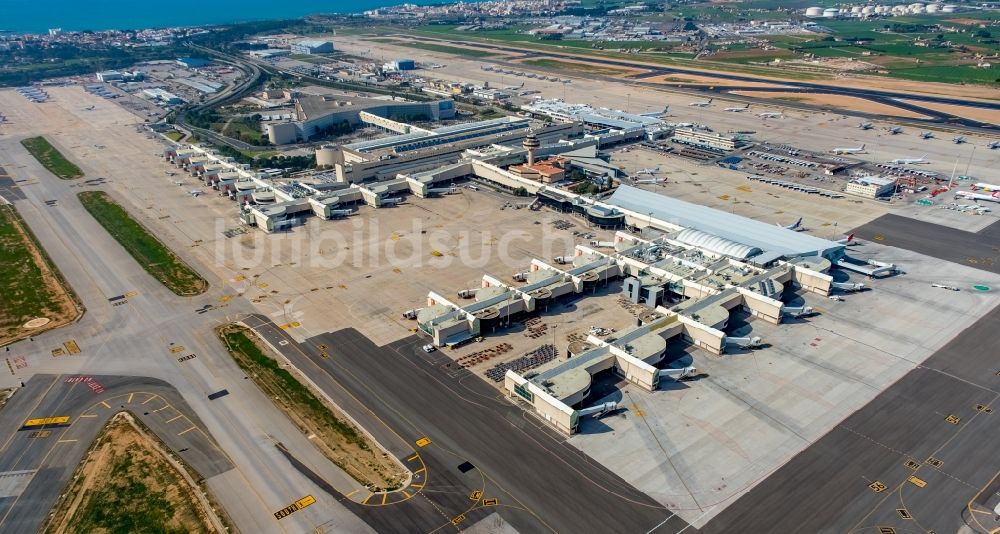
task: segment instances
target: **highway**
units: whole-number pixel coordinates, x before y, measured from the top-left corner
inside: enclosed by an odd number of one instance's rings
[[[451,491],[422,492],[448,520],[463,515],[471,521],[482,517],[491,510],[469,507],[468,494],[477,490],[500,501],[497,512],[522,532],[646,532],[656,527],[658,532],[679,532],[689,525],[573,447],[554,432],[467,370],[455,368],[449,356],[421,351],[421,341],[414,336],[381,348],[352,329],[319,335],[300,345],[264,317],[256,316],[245,321],[337,403],[404,460],[417,452],[427,465],[427,479],[451,487]],[[380,532],[416,532],[441,522],[441,516],[423,507],[392,506],[361,516]],[[414,510],[429,516],[412,525]],[[462,473],[465,463],[471,464],[477,474]],[[320,355],[319,345],[328,347],[329,358]],[[421,437],[430,442],[420,447]],[[398,521],[406,521],[403,527],[396,527]]]

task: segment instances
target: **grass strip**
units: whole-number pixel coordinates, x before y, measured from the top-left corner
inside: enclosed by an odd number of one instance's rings
[[[68,180],[83,177],[83,173],[81,169],[62,155],[48,140],[41,136],[23,139],[21,143],[45,168],[60,178]]]

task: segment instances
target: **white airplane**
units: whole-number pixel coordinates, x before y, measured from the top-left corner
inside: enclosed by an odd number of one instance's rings
[[[743,112],[749,109],[750,105],[749,102],[746,106],[742,107],[730,107],[724,108],[724,111],[731,112]]]
[[[201,190],[191,190],[187,193],[196,198],[203,193]]]
[[[895,135],[899,134],[903,132],[902,128],[897,126],[898,127],[893,127],[888,129],[889,133],[893,135]]]
[[[888,161],[888,163],[898,165],[907,165],[924,164],[928,164],[931,162],[926,159],[926,154],[925,154],[919,158],[898,158]]]
[[[661,178],[654,178],[642,179],[634,180],[633,184],[638,185],[648,184],[652,185],[659,184],[663,184],[667,182],[667,177]]]
[[[995,192],[1000,191],[1000,186],[987,183],[977,183],[970,187],[974,191],[980,190],[988,192]]]
[[[660,166],[658,165],[653,168],[644,168],[637,171],[636,175],[644,175],[653,176],[660,172]]]
[[[995,191],[988,194],[977,193],[968,191],[957,191],[954,198],[960,198],[968,200],[978,201],[980,200],[994,202],[1000,202],[1000,191]]]
[[[832,149],[832,153],[837,154],[850,154],[863,153],[864,151],[865,145],[863,144],[858,147],[852,147],[854,148],[846,147],[840,147]]]
[[[780,223],[776,223],[776,225],[785,229],[796,231],[805,230],[801,226],[802,220],[802,216],[796,221],[789,225],[781,225]]]
[[[920,135],[922,139],[930,139],[934,137],[934,136],[933,132],[929,131],[925,131],[920,134]]]
[[[710,98],[706,101],[694,102],[692,102],[688,104],[689,106],[700,107],[706,107],[710,106],[714,98]]]
[[[844,245],[849,246],[857,245],[859,243],[853,240],[855,234],[851,233],[847,237],[835,241],[836,243]]]
[[[772,118],[783,118],[784,116],[782,112],[764,112],[758,114],[758,118],[759,117],[763,119]]]
[[[183,182],[181,181],[174,181],[175,185],[180,186],[184,185],[183,184]]]
[[[992,150],[1000,148],[1000,141],[995,141],[988,144],[987,147]]]
[[[966,139],[964,136],[957,136],[952,139],[952,141],[956,144],[960,144],[965,143]]]
[[[176,172],[170,171],[165,171],[165,174],[168,176],[175,176],[176,174]]]
[[[95,106],[93,105],[91,105],[84,108],[85,111],[90,111],[95,109]]]

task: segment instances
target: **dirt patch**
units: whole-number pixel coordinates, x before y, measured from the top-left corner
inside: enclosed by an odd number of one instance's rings
[[[903,100],[906,102],[949,114],[953,116],[971,119],[998,125],[1000,125],[1000,110],[991,110],[958,105],[931,103],[920,101]]]
[[[309,439],[324,455],[356,480],[373,491],[392,490],[400,488],[408,477],[408,473],[396,460],[381,449],[365,434],[348,421],[338,410],[312,391],[301,378],[293,375],[289,370],[282,368],[253,332],[243,327],[232,325],[216,330],[237,363],[268,397]]]
[[[0,347],[72,322],[82,315],[82,307],[75,295],[69,291],[61,276],[42,251],[35,238],[13,206],[0,206]],[[41,317],[49,319],[46,324],[30,329],[25,329],[26,323]]]
[[[156,442],[136,425],[128,413],[120,412],[114,416],[99,436],[75,474],[69,490],[62,495],[43,531],[47,534],[66,534],[100,532],[167,532],[212,533],[220,532],[220,523],[209,510],[209,503],[200,497],[201,489],[190,484],[185,476],[170,463]]]
[[[913,112],[888,105],[872,102],[865,99],[840,95],[835,95],[812,93],[783,92],[745,91],[733,91],[734,94],[777,100],[782,100],[820,106],[902,117],[913,118],[926,118],[926,116]]]

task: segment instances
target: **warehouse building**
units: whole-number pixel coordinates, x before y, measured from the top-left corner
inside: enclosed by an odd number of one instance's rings
[[[863,176],[855,179],[847,183],[843,192],[871,199],[892,195],[895,191],[896,183],[895,179],[878,176]]]
[[[736,137],[714,132],[710,132],[692,128],[679,128],[674,131],[673,141],[684,144],[700,147],[705,147],[727,151],[735,150],[738,146],[738,141]]]
[[[327,40],[303,40],[290,44],[290,50],[292,54],[304,54],[309,55],[313,54],[332,53],[334,50],[334,46],[332,42]]]

